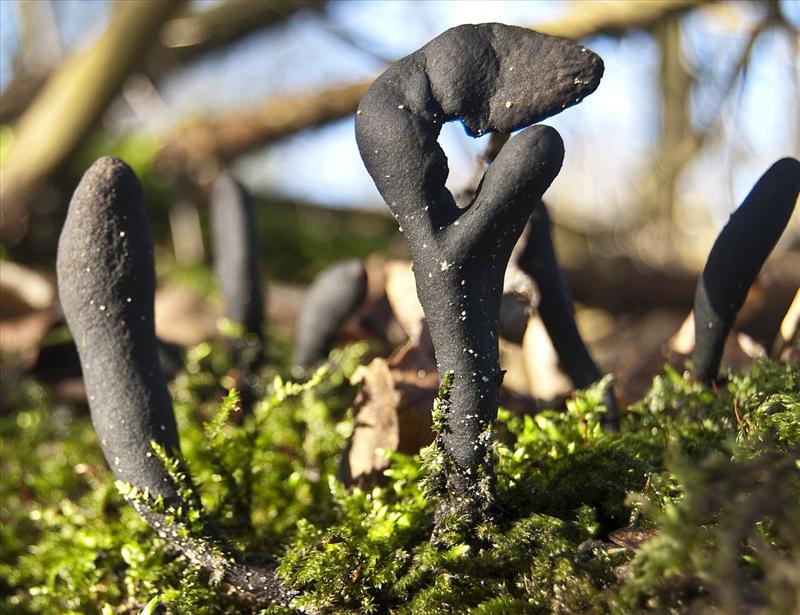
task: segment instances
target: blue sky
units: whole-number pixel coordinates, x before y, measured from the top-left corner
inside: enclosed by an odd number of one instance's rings
[[[763,8],[737,1],[726,5],[724,14],[700,11],[682,19],[682,34],[687,63],[701,77],[693,99],[693,118],[698,127],[713,121],[717,130],[706,152],[688,168],[682,179],[678,219],[689,241],[708,242],[758,177],[776,158],[799,154],[800,130],[797,84],[800,70],[786,36],[764,35],[757,44],[746,82],[738,83],[733,96],[719,109],[719,92],[745,42],[747,29],[760,17]],[[549,193],[555,216],[586,227],[624,219],[639,206],[637,190],[648,167],[660,119],[657,94],[658,50],[649,35],[634,32],[620,39],[599,37],[584,42],[605,59],[606,72],[598,91],[578,105],[547,121],[561,132],[567,151],[564,169]],[[145,126],[118,103],[112,116],[122,129],[153,130],[188,117],[256,104],[265,96],[369,78],[383,70],[381,61],[340,41],[315,15],[300,15],[282,30],[259,32],[195,64],[157,85],[164,104]],[[255,189],[343,207],[382,207],[381,201],[359,159],[350,118],[246,156],[237,163],[236,170]],[[333,1],[329,6],[330,21],[382,56],[401,58],[452,25],[490,21],[532,26],[561,15],[573,5],[554,1]],[[63,47],[68,49],[101,30],[109,7],[106,1],[55,0],[52,4]],[[450,185],[456,189],[472,178],[475,156],[484,148],[484,141],[466,136],[459,124],[447,125],[441,141],[450,160]],[[15,1],[0,0],[0,86],[8,81],[17,44]],[[800,25],[800,2],[783,2],[793,22]]]

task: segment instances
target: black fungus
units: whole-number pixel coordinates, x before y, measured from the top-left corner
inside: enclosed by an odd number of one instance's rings
[[[693,360],[693,373],[700,382],[711,383],[716,381],[726,338],[755,278],[788,224],[796,204],[800,187],[800,162],[792,158],[784,158],[773,164],[761,177],[721,231],[713,246],[697,286],[694,305],[694,318],[696,338]]]
[[[120,160],[106,157],[95,162],[84,175],[72,198],[58,245],[57,267],[59,298],[78,351],[93,423],[106,459],[118,479],[167,498],[175,497],[175,490],[159,460],[152,454],[151,441],[159,442],[168,452],[178,452],[179,444],[171,401],[159,363],[159,350],[154,331],[154,302],[155,280],[152,242],[141,187],[133,171]]]
[[[560,365],[577,388],[585,388],[601,380],[602,373],[593,359],[577,327],[572,301],[564,275],[558,263],[552,239],[550,218],[544,203],[540,203],[535,208],[530,220],[528,238],[518,258],[518,266],[536,282],[540,296],[538,311],[558,356]],[[618,407],[610,385],[604,395],[606,406],[605,423],[614,429],[618,423]]]
[[[345,320],[350,316],[365,299],[367,292],[367,275],[362,261],[354,259],[339,262],[322,271],[315,279],[307,291],[299,318],[294,355],[295,364],[305,368],[327,356],[335,341],[337,333]]]
[[[501,24],[463,25],[450,29],[414,53],[392,64],[370,87],[362,99],[356,116],[356,137],[364,164],[407,238],[413,258],[417,290],[431,332],[440,376],[452,371],[451,410],[442,437],[449,457],[447,491],[452,496],[442,506],[474,522],[486,517],[491,498],[491,426],[496,416],[502,372],[498,361],[497,331],[504,273],[510,254],[533,208],[561,168],[564,152],[561,138],[554,129],[540,125],[527,128],[506,142],[484,175],[473,201],[461,209],[445,185],[448,172],[447,159],[437,140],[443,122],[459,119],[476,136],[489,132],[509,132],[528,126],[580,101],[597,87],[603,71],[602,59],[576,42]]]
[[[57,266],[59,295],[66,319],[78,349],[92,420],[106,458],[117,479],[149,493],[150,497],[163,496],[165,506],[199,506],[199,501],[185,502],[151,446],[152,440],[160,444],[170,456],[179,455],[179,442],[171,401],[159,363],[159,347],[155,337],[153,308],[155,287],[153,248],[141,187],[133,171],[119,159],[101,158],[85,173],[72,199],[58,246]],[[171,521],[142,501],[133,499],[132,505],[159,533],[192,562],[208,569],[212,576],[231,584],[234,590],[264,603],[287,604],[294,593],[284,587],[272,565],[236,556],[224,540],[209,533],[188,532],[180,522]]]
[[[261,338],[264,324],[264,303],[253,201],[246,189],[230,173],[222,172],[215,181],[210,202],[210,225],[213,243],[214,269],[224,300],[226,317],[237,324],[243,325],[247,332],[254,334]]]

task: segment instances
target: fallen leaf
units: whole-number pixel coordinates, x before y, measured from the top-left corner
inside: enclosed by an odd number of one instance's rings
[[[796,356],[800,351],[800,290],[798,290],[781,323],[781,325],[773,347],[773,356],[778,357],[782,360],[788,361],[792,355]]]
[[[629,527],[620,528],[609,533],[609,540],[615,544],[630,550],[637,550],[646,542],[655,536],[657,532],[656,528],[639,529],[635,528]]]
[[[529,392],[535,398],[547,400],[565,396],[572,388],[572,383],[559,367],[558,356],[541,319],[538,313],[533,313],[529,319],[522,345]]]
[[[352,483],[377,474],[388,467],[388,461],[381,451],[401,452],[412,455],[433,440],[431,410],[437,390],[438,375],[430,358],[408,342],[388,359],[376,358],[366,365],[358,368],[352,378],[352,383],[361,384],[361,389],[354,402],[355,425],[344,456],[341,474],[344,482]]]
[[[217,321],[222,314],[218,311],[213,309],[202,294],[182,286],[172,284],[158,288],[155,297],[155,323],[156,335],[162,340],[183,346],[192,346],[217,335]]]
[[[55,304],[55,290],[53,284],[46,277],[31,269],[6,260],[0,260],[0,352],[22,352],[37,347],[58,316]]]
[[[385,266],[386,294],[395,317],[414,346],[421,346],[423,351],[433,356],[433,349],[427,329],[424,312],[417,296],[416,285],[411,262],[402,260],[389,260]]]

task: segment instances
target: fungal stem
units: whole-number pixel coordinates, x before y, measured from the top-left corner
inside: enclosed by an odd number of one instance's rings
[[[499,367],[498,330],[504,272],[513,248],[533,208],[560,170],[564,152],[559,134],[550,127],[527,127],[501,147],[484,175],[472,201],[461,209],[445,186],[448,170],[446,156],[436,141],[443,122],[461,118],[469,134],[478,136],[488,132],[510,133],[574,104],[597,87],[603,68],[601,59],[574,42],[500,24],[482,24],[454,27],[391,67],[373,83],[362,99],[356,119],[356,137],[364,163],[407,238],[412,253],[417,291],[431,333],[440,377],[452,373],[447,417],[440,435],[445,457],[446,486],[437,515],[437,528],[455,514],[467,529],[491,520],[494,484],[491,442],[503,373]]]
[[[208,568],[214,578],[230,583],[235,592],[264,602],[289,603],[292,593],[281,584],[272,567],[252,563],[241,557],[202,524],[190,527],[170,510],[199,510],[199,502],[187,472],[179,466],[180,446],[171,400],[159,364],[153,312],[155,279],[152,241],[146,217],[142,188],[132,170],[118,159],[101,158],[85,173],[72,198],[58,248],[57,266],[59,295],[62,307],[80,356],[92,420],[105,457],[119,483],[127,486],[122,494],[163,538],[194,562]]]
[[[352,314],[365,299],[367,292],[367,274],[363,262],[357,258],[335,263],[324,270],[316,277],[308,289],[299,317],[294,355],[294,363],[304,370],[328,355],[333,346],[338,331],[346,319]]]
[[[231,173],[223,172],[216,178],[210,200],[210,228],[212,236],[215,274],[224,299],[226,317],[238,326],[242,327],[244,332],[233,344],[237,361],[245,371],[251,371],[263,358],[264,330],[264,303],[253,200],[245,187]]]
[[[541,201],[534,209],[529,226],[530,230],[525,245],[518,258],[518,267],[532,277],[539,289],[540,301],[537,309],[558,356],[561,365],[576,388],[585,388],[602,379],[602,373],[593,359],[577,327],[572,301],[566,281],[559,265],[553,244],[550,218],[545,204]],[[613,430],[618,428],[619,421],[617,401],[610,383],[603,395],[605,404],[604,425]]]
[[[742,203],[734,212],[714,243],[696,289],[694,308],[694,319],[696,340],[693,355],[693,373],[698,380],[707,384],[716,383],[726,339],[758,273],[788,224],[796,204],[800,187],[800,162],[792,158],[783,158],[775,163],[763,174]]]

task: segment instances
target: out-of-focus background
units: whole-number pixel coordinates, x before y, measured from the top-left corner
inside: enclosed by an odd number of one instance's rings
[[[696,277],[720,228],[757,179],[777,158],[800,153],[800,3],[793,1],[455,1],[196,0],[191,2],[76,0],[0,0],[0,159],[2,166],[3,350],[24,353],[37,345],[53,322],[31,318],[53,304],[54,254],[69,198],[83,171],[100,155],[117,155],[133,167],[145,185],[161,280],[160,335],[182,344],[195,343],[213,329],[215,300],[203,274],[210,259],[207,205],[209,187],[221,169],[230,168],[256,196],[262,263],[269,289],[271,317],[290,334],[303,289],[324,266],[346,257],[370,257],[374,269],[383,258],[407,258],[406,245],[361,163],[353,134],[353,114],[364,89],[391,61],[407,55],[452,25],[496,21],[579,39],[604,58],[606,70],[599,89],[582,103],[547,121],[561,132],[567,150],[564,168],[546,197],[555,226],[556,241],[587,338],[606,369],[634,368],[642,362],[642,348],[661,348],[691,307]],[[760,280],[761,297],[750,333],[760,346],[769,349],[800,277],[800,225],[796,215]],[[473,139],[456,122],[445,127],[441,141],[449,158],[451,191],[469,190],[479,176],[488,138]]]

